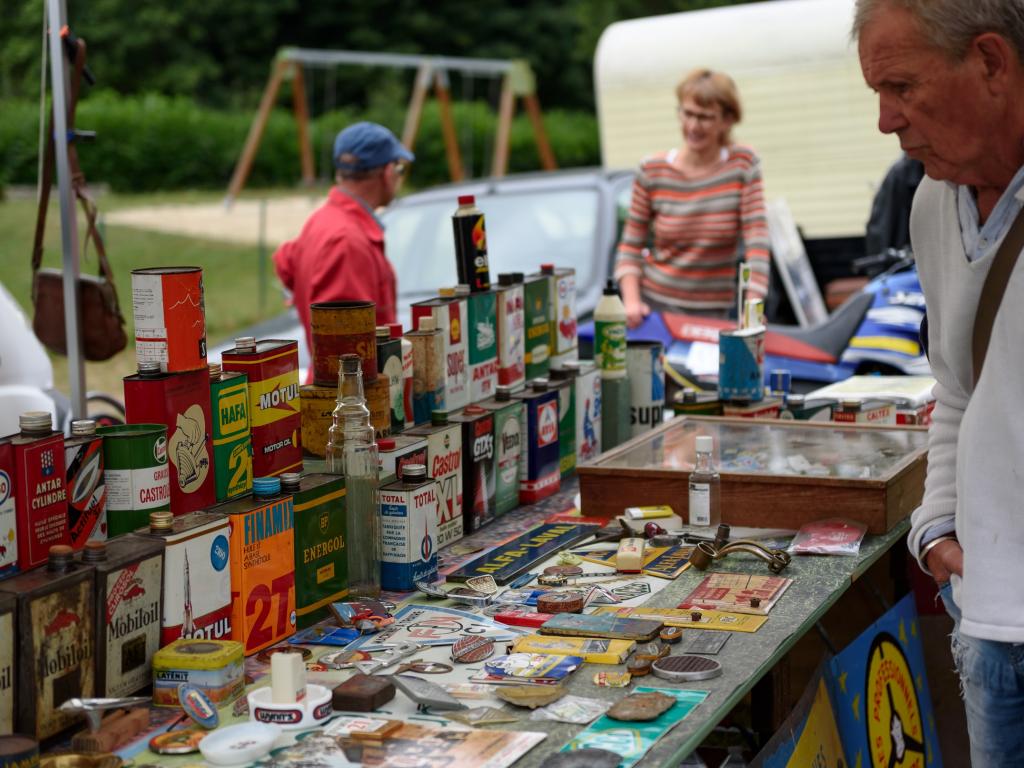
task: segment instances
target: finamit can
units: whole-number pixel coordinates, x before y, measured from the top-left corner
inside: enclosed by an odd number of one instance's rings
[[[524,407],[521,417],[521,435],[525,438],[520,461],[520,486],[519,499],[521,503],[533,503],[556,493],[560,487],[559,413],[558,392],[548,388],[547,379],[532,380],[528,389],[513,396],[523,401]]]
[[[380,493],[381,547],[381,580],[383,590],[404,592],[413,591],[417,581],[434,582],[437,578],[438,507],[441,503],[437,481],[426,476],[426,469],[423,465],[411,464],[404,478],[381,487]]]
[[[475,403],[493,396],[498,382],[497,302],[498,295],[492,291],[483,291],[470,294],[468,298],[468,359],[470,386],[470,402]]]
[[[89,540],[105,540],[108,535],[108,529],[106,509],[107,493],[104,475],[103,437],[97,434],[95,420],[85,419],[73,421],[71,425],[71,436],[64,441],[66,473],[66,486],[68,490],[68,523],[71,547],[76,550],[81,550]]]
[[[413,323],[420,329],[423,318],[434,318],[435,328],[440,329],[444,346],[443,355],[444,364],[445,410],[453,411],[463,407],[469,403],[469,383],[467,365],[467,347],[466,328],[468,317],[468,305],[467,298],[450,295],[415,303],[411,305]]]
[[[433,317],[420,318],[417,330],[408,332],[405,338],[411,342],[413,355],[413,420],[416,425],[429,424],[433,410],[447,410],[445,380],[444,333],[435,327]]]
[[[378,446],[379,474],[382,481],[390,475],[401,481],[404,467],[410,464],[418,464],[427,465],[427,441],[425,437],[402,434],[382,439],[377,442]]]
[[[310,305],[311,351],[314,383],[324,386],[337,386],[339,360],[342,354],[357,354],[361,358],[364,384],[376,378],[378,370],[376,351],[376,310],[373,302],[365,301],[316,302]]]
[[[345,534],[346,526],[346,493],[344,477],[327,474],[311,474],[300,477],[297,473],[287,473],[281,478],[283,491],[292,494],[294,518],[294,549],[296,626],[301,630],[329,616],[329,603],[344,599],[348,593],[347,555]]]
[[[545,377],[549,373],[551,350],[551,299],[553,275],[535,274],[525,278],[524,285],[525,353],[524,355],[526,380]]]
[[[152,683],[152,659],[160,645],[164,546],[162,540],[125,536],[107,542],[97,541],[89,542],[79,557],[82,563],[92,566],[95,580],[95,601],[96,695],[102,697],[128,697]]]
[[[748,400],[756,403],[764,398],[764,373],[765,329],[761,327],[730,331],[725,330],[719,331],[719,395],[724,400]]]
[[[13,443],[9,440],[0,440],[0,579],[17,572],[18,567],[18,551],[16,505],[14,483],[16,472]]]
[[[522,426],[523,401],[512,397],[510,387],[499,385],[495,397],[479,404],[484,408],[494,413],[495,452],[495,514],[500,516],[519,506],[519,493],[521,462],[521,455],[524,448]]]
[[[17,638],[16,611],[17,601],[14,595],[0,592],[0,637],[11,638],[9,642],[0,643],[0,734],[10,734],[14,729],[16,677],[18,673],[16,657],[17,642],[13,640]]]
[[[226,640],[231,638],[231,574],[229,566],[230,536],[228,517],[218,512],[202,511],[175,517],[166,511],[150,513],[149,526],[136,531],[135,536],[160,538],[165,544],[160,647],[180,638]]]
[[[461,424],[448,424],[447,415],[444,411],[433,411],[430,424],[418,426],[404,433],[411,436],[424,436],[427,441],[427,475],[438,482],[441,502],[438,506],[438,535],[437,546],[442,547],[461,538],[463,534],[463,489]]]
[[[183,514],[207,507],[216,502],[216,491],[212,461],[213,456],[211,402],[208,368],[187,372],[168,374],[148,370],[148,364],[145,371],[124,378],[125,411],[128,423],[149,423],[164,424],[167,428],[167,450],[171,511],[175,514]]]
[[[206,328],[202,268],[185,266],[181,267],[158,267],[132,270],[131,276],[136,356],[137,364],[157,362],[162,372],[171,373],[204,369],[207,363]]]
[[[591,361],[570,361],[565,364],[566,368],[575,371],[574,384],[574,406],[576,422],[576,448],[577,464],[595,459],[602,451],[601,435],[602,431],[602,394],[601,379],[596,365]]]
[[[393,434],[402,431],[405,425],[402,350],[402,341],[400,337],[393,337],[390,326],[378,326],[376,332],[378,373],[388,382],[389,403],[391,423],[389,432]]]
[[[458,208],[452,217],[458,282],[469,286],[472,293],[489,290],[491,286],[490,279],[485,221],[483,212],[477,207],[473,195],[458,196]]]
[[[627,374],[630,387],[630,436],[634,437],[645,433],[661,425],[664,419],[665,393],[664,356],[662,343],[654,341],[628,341],[626,352]]]
[[[560,473],[563,478],[575,471],[577,460],[575,437],[576,437],[575,392],[574,382],[575,372],[563,367],[552,367],[548,380],[548,386],[558,392],[559,408],[559,421]]]
[[[298,366],[298,346],[295,340],[256,340],[251,337],[237,338],[235,348],[223,353],[221,364],[224,371],[242,372],[247,374],[252,446],[252,476],[273,476],[302,469],[301,423]],[[337,386],[336,378],[330,385]]]
[[[525,320],[524,289],[521,273],[503,273],[499,276],[499,286],[497,290],[497,342],[498,364],[498,385],[508,386],[513,390],[521,388],[525,385]]]
[[[495,499],[495,447],[494,416],[491,411],[477,404],[472,404],[450,416],[450,421],[462,424],[463,464],[463,503],[464,533],[469,534],[496,518]]]
[[[541,273],[552,276],[551,309],[551,367],[561,367],[564,363],[578,359],[578,332],[576,302],[576,279],[575,268],[556,267],[552,264],[541,264]]]
[[[216,501],[221,501],[249,492],[252,485],[252,449],[247,375],[239,372],[223,372],[219,364],[211,364],[209,368],[211,397],[213,457]]]
[[[170,509],[169,468],[167,462],[167,429],[165,424],[129,424],[98,427],[96,432],[103,437],[104,465],[104,477],[107,494],[107,517],[108,533],[111,538],[134,531],[148,522],[150,513]]]
[[[16,501],[16,520],[19,569],[25,571],[47,562],[50,546],[68,544],[66,472],[64,462],[63,434],[52,430],[52,417],[49,412],[29,411],[20,415],[21,432],[9,438],[13,450],[16,475],[13,484]]]

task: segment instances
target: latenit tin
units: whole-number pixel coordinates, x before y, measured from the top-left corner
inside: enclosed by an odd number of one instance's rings
[[[0,440],[0,579],[17,572],[18,556],[16,511],[16,502],[14,484],[16,473],[13,444],[8,440]]]
[[[427,441],[427,475],[438,482],[442,502],[439,507],[437,547],[442,547],[463,537],[462,434],[460,424],[449,424],[444,412],[434,411],[432,424],[419,426],[404,433],[411,436],[424,436]]]
[[[361,357],[364,384],[374,380],[378,372],[375,335],[376,321],[376,311],[373,302],[351,301],[314,303],[310,305],[310,317],[314,382],[322,386],[337,386],[339,358],[344,354],[357,354]]]
[[[524,287],[522,283],[522,275],[517,273],[504,273],[499,276],[499,284],[497,288],[497,343],[498,365],[498,384],[507,386],[514,390],[525,385],[525,332]]]
[[[167,429],[165,424],[132,424],[99,427],[96,432],[103,437],[104,473],[107,495],[107,519],[109,536],[114,537],[131,532],[146,524],[150,513],[170,509],[169,469],[167,461]]]
[[[434,410],[447,410],[445,376],[445,344],[443,332],[436,328],[433,318],[425,317],[420,319],[417,330],[408,332],[405,337],[412,344],[413,362],[413,420],[416,425],[428,423]]]
[[[403,468],[410,464],[418,464],[427,465],[427,442],[425,437],[402,434],[378,440],[378,455],[380,471],[380,477],[382,481],[387,477],[393,475],[396,479],[401,480]]]
[[[219,365],[210,365],[210,376],[213,455],[216,500],[221,501],[249,492],[252,485],[252,447],[249,411],[248,382],[246,374],[238,372],[223,372]]]
[[[542,274],[529,275],[524,281],[525,360],[525,375],[527,380],[548,376],[551,352],[551,299],[553,276]]]
[[[520,461],[520,487],[519,498],[521,503],[532,503],[551,495],[560,489],[559,417],[558,392],[547,388],[547,379],[533,380],[528,389],[513,396],[525,403],[519,427],[524,440]]]
[[[472,404],[450,416],[450,421],[462,424],[462,443],[464,447],[463,492],[463,506],[464,530],[467,534],[477,530],[496,517],[495,501],[496,457],[493,412],[478,405]]]
[[[440,499],[437,481],[426,476],[426,468],[422,465],[407,465],[405,478],[380,488],[381,551],[381,584],[383,589],[402,592],[414,590],[416,581],[433,582],[437,577],[438,522]]]
[[[0,643],[0,733],[9,734],[14,730],[14,704],[17,674],[16,649],[17,643],[12,640],[18,637],[16,621],[16,596],[0,592],[0,637],[9,638],[8,642]]]
[[[441,329],[444,346],[445,401],[444,409],[450,411],[462,408],[470,402],[470,393],[467,360],[467,336],[468,302],[465,296],[445,296],[411,304],[413,322],[419,329],[423,318],[434,318],[435,328]]]
[[[575,269],[566,267],[557,267],[552,264],[541,264],[541,273],[552,276],[550,305],[551,319],[551,367],[559,367],[578,358],[578,344],[576,298],[576,278]]]
[[[470,294],[468,298],[468,368],[470,384],[470,402],[475,403],[494,395],[498,381],[497,305],[498,295],[492,291],[484,291]]]
[[[63,434],[52,431],[52,417],[46,412],[27,412],[21,415],[22,432],[9,438],[14,453],[15,475],[13,485],[16,502],[18,561],[20,570],[25,571],[47,561],[50,546],[68,544],[66,475],[64,461]]]
[[[664,360],[663,347],[660,342],[644,341],[628,341],[626,353],[627,374],[630,384],[630,436],[634,437],[645,433],[659,426],[664,421],[665,389]]]
[[[179,372],[205,369],[207,363],[206,332],[202,270],[198,267],[158,267],[133,270],[131,280],[137,364],[157,362],[162,372]]]
[[[500,516],[519,506],[519,486],[521,466],[521,456],[524,446],[522,426],[523,401],[512,397],[508,387],[499,385],[496,397],[480,403],[481,407],[494,412],[495,458],[495,513]]]
[[[244,669],[242,644],[233,641],[191,640],[179,639],[160,649],[153,658],[153,702],[158,706],[178,706],[178,687],[185,683],[200,689],[213,702],[218,705],[228,703],[238,697],[244,690]]]
[[[107,495],[104,473],[103,438],[97,434],[95,421],[86,419],[72,422],[72,436],[65,440],[66,486],[68,490],[68,525],[71,546],[77,550],[82,549],[88,540],[105,540],[108,534],[106,509]]]

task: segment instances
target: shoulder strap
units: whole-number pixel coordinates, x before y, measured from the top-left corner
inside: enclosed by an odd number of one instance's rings
[[[974,323],[972,341],[972,353],[974,380],[975,386],[979,381],[987,351],[994,321],[1000,307],[1007,284],[1021,251],[1024,247],[1024,208],[1018,214],[994,257],[986,278],[980,295]]]

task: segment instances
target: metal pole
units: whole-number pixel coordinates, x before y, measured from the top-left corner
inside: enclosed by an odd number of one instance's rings
[[[258,231],[258,290],[259,294],[258,305],[260,318],[264,316],[267,286],[267,254],[266,241],[267,199],[262,197],[259,202]]]
[[[62,47],[61,31],[67,18],[64,0],[47,0],[49,45],[55,151],[55,163],[58,181],[61,218],[64,308],[70,402],[72,418],[84,418],[86,414],[85,378],[78,300],[79,261],[77,223],[68,157],[67,108],[68,69]]]

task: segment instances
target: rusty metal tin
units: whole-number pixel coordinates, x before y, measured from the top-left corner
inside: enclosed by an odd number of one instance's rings
[[[39,745],[37,741],[26,736],[11,733],[11,729],[9,726],[0,737],[0,768],[36,768],[40,765]]]
[[[326,447],[330,428],[333,423],[333,411],[337,404],[337,385],[329,387],[312,384],[300,386],[301,436],[301,442],[304,450],[308,453],[323,458],[326,454]]]
[[[362,360],[364,384],[376,379],[378,370],[375,333],[376,325],[376,310],[373,302],[349,301],[315,303],[310,305],[310,317],[314,382],[321,386],[337,386],[339,359],[342,354],[357,354]]]
[[[442,332],[445,399],[444,405],[434,406],[450,411],[456,410],[470,404],[470,392],[467,353],[468,298],[464,297],[442,297],[414,303],[411,307],[413,322],[418,329],[422,329],[421,323],[423,319],[432,318],[436,328]]]
[[[451,655],[452,660],[458,663],[476,663],[484,660],[493,655],[495,648],[494,639],[476,636],[464,636],[455,642],[452,648]]]
[[[583,593],[571,592],[564,593],[548,593],[540,595],[537,599],[537,608],[539,612],[551,614],[564,613],[579,613],[583,610],[584,598]]]
[[[388,437],[391,433],[391,403],[390,384],[387,377],[379,376],[373,381],[364,383],[364,387],[366,403],[370,413],[370,423],[374,428],[374,434],[377,439]]]

